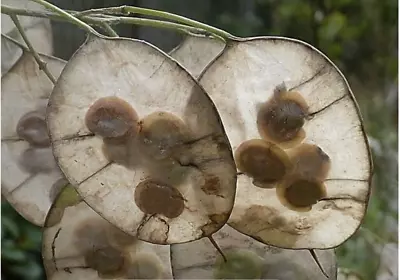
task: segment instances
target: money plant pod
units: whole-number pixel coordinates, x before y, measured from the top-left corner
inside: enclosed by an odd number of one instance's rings
[[[207,65],[211,62],[221,53],[225,46],[225,43],[220,40],[210,38],[206,36],[192,34],[194,35],[188,35],[177,47],[172,50],[169,54],[186,68],[193,76],[197,78],[203,71]]]
[[[312,257],[307,250],[293,250],[283,249],[266,245],[237,231],[228,225],[226,225],[212,236],[219,245],[224,254],[223,256],[217,251],[207,239],[202,239],[189,243],[171,245],[171,262],[174,279],[252,279],[311,280],[327,279],[320,269],[313,261]],[[325,272],[330,279],[336,279],[336,273],[337,269],[335,255],[333,248],[328,250],[317,250],[316,253]]]
[[[198,80],[216,105],[233,150],[238,172],[237,190],[234,208],[228,223],[237,230],[267,244],[283,248],[298,249],[326,249],[336,247],[348,239],[359,227],[366,210],[369,197],[372,172],[372,161],[358,106],[345,78],[335,65],[324,55],[309,44],[293,39],[278,37],[261,37],[255,38],[229,40],[225,49],[206,69]]]
[[[85,203],[80,197],[73,186],[68,185],[61,192],[50,211],[43,230],[42,253],[47,279],[51,280],[72,279],[76,280],[115,279],[172,279],[170,260],[170,246],[153,244],[138,240],[135,236],[128,235],[109,223]]]
[[[205,66],[214,59],[209,55],[205,55],[205,53],[209,54],[210,50],[214,52],[214,58],[217,57],[221,50],[214,47],[212,47],[218,45],[217,40],[198,36],[189,36],[179,45],[185,47],[177,47],[171,54],[172,57],[180,58],[179,62],[191,73],[197,72],[198,73],[203,71],[199,69],[199,65]],[[179,276],[183,278],[190,276],[187,273],[196,278],[199,264],[195,262],[188,266],[180,266],[178,262],[177,267],[185,270],[184,274]],[[311,255],[308,255],[304,260],[308,261],[311,256],[315,261],[316,268],[320,268],[321,273],[318,275],[322,275],[331,278],[324,270],[319,259],[320,254],[313,250],[311,250]],[[219,248],[218,243],[219,239],[215,240],[211,236],[210,239],[212,245],[222,254],[225,248]],[[320,171],[319,176],[324,176],[325,173],[329,166],[329,162],[324,164]],[[236,272],[235,275],[228,275],[233,278],[248,277],[252,276],[248,273],[244,275],[240,273]],[[212,272],[212,268],[210,265],[205,272],[209,277]],[[302,153],[292,154],[292,158],[295,156],[302,155]],[[241,237],[243,239],[254,240],[248,237]],[[289,275],[295,271],[288,270]],[[196,59],[189,59],[190,56],[198,58]],[[332,249],[331,254],[334,258],[334,253]],[[314,148],[310,144],[308,148]],[[308,170],[307,169],[303,169],[303,173]],[[243,269],[247,270],[250,268],[246,267]],[[303,148],[299,151],[307,150]],[[304,250],[300,253],[304,255]],[[284,274],[281,270],[280,275]],[[225,227],[220,230],[224,231]],[[221,48],[224,47],[220,43]],[[269,270],[273,272],[277,270]],[[311,156],[316,154],[311,153]],[[190,254],[186,256],[189,258]],[[200,262],[203,263],[204,259]],[[240,233],[236,233],[237,236]],[[289,252],[284,254],[290,254]],[[201,275],[206,276],[202,273]],[[231,230],[236,231],[232,229]]]
[[[60,167],[72,185],[76,186],[78,192],[91,207],[107,220],[125,232],[145,241],[158,244],[170,244],[192,241],[212,234],[224,225],[232,210],[236,187],[236,170],[231,150],[217,111],[206,93],[183,67],[166,54],[146,42],[132,39],[106,39],[92,36],[88,39],[67,63],[52,93],[47,111],[48,123],[54,155]]]
[[[53,42],[50,19],[31,17],[18,17],[26,34],[26,35],[37,52],[49,55],[53,55]],[[22,54],[22,50],[14,44],[2,37],[1,42],[1,73],[2,75],[8,71],[16,62]],[[20,42],[25,45],[21,36],[10,16],[1,13],[1,33],[10,37]],[[42,6],[29,0],[3,0],[2,4],[10,7],[17,8],[33,9],[37,11],[45,10]]]
[[[53,85],[44,72],[39,69],[34,58],[30,53],[24,52],[12,68],[2,76],[1,83],[2,92],[1,99],[2,120],[1,125],[1,174],[2,194],[23,217],[34,224],[39,226],[43,225],[47,214],[59,190],[67,183],[56,163],[53,156],[45,118],[46,108],[49,96],[52,90]],[[40,56],[54,77],[58,77],[66,62],[56,58],[41,54]]]

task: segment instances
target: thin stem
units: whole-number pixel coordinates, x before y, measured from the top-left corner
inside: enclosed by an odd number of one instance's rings
[[[43,61],[35,50],[31,43],[27,37],[23,28],[21,24],[16,15],[12,15],[10,16],[24,41],[39,66],[39,69],[43,71],[51,81],[54,85],[56,83],[56,79],[54,77],[50,72],[47,67],[46,63]]]
[[[107,23],[102,21],[101,26],[104,30],[105,31],[112,37],[119,37],[118,33]]]
[[[95,17],[87,18],[88,22],[94,22],[102,21],[107,23],[111,25],[120,24],[132,24],[144,26],[148,26],[156,28],[161,28],[174,30],[178,32],[186,32],[184,33],[191,32],[197,34],[203,34],[204,30],[197,28],[176,23],[161,21],[162,20],[145,19],[141,18],[125,17],[114,17],[104,18],[100,19]],[[214,35],[210,34],[207,32],[208,35]]]
[[[24,51],[27,52],[31,53],[31,50],[23,44],[7,35],[2,33],[1,36],[2,37],[6,39],[16,45]],[[15,141],[19,139],[11,139]],[[4,138],[1,139],[4,140]]]
[[[47,18],[52,20],[63,21],[68,21],[67,19],[57,14],[50,12],[46,12],[30,10],[18,8],[11,7],[6,5],[1,5],[1,13],[4,14],[11,16],[12,15],[29,16],[41,18]]]
[[[98,36],[102,36],[96,30],[89,25],[82,21],[76,17],[68,13],[54,5],[46,1],[42,0],[32,0],[32,1],[37,3],[52,11],[71,22],[80,27],[88,32]]]
[[[148,26],[158,28],[170,29],[179,32],[195,34],[204,34],[215,37],[223,41],[225,41],[223,38],[212,33],[210,33],[202,29],[197,28],[177,23],[163,21],[159,20],[139,18],[128,17],[100,16],[85,16],[80,12],[70,11],[71,15],[78,17],[82,21],[86,22],[92,25],[102,26],[103,22],[104,22],[110,25],[125,24],[132,24],[144,26]],[[51,12],[45,12],[29,10],[11,7],[5,5],[1,5],[1,11],[3,14],[12,15],[31,16],[43,18],[48,18],[54,20],[61,21],[65,21],[69,22],[69,19],[58,14]],[[87,31],[87,29],[80,25],[77,26]]]
[[[238,39],[235,36],[225,31],[209,25],[178,15],[158,10],[137,7],[131,6],[122,6],[118,7],[113,7],[94,9],[83,11],[77,14],[80,15],[86,15],[102,13],[107,14],[120,14],[125,15],[134,14],[138,14],[156,17],[178,22],[190,26],[202,29],[225,39]]]

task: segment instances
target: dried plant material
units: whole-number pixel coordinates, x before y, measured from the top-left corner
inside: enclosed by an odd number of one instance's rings
[[[61,169],[83,198],[93,209],[114,225],[129,234],[137,236],[141,240],[159,244],[170,244],[191,241],[212,234],[224,225],[232,209],[236,186],[236,170],[231,150],[217,112],[208,96],[192,77],[171,58],[145,42],[127,39],[106,39],[90,37],[69,61],[51,96],[48,114],[48,122],[54,154]]]
[[[309,280],[327,279],[313,259],[308,250],[289,250],[268,246],[235,230],[226,224],[222,229],[213,235],[214,239],[226,256],[227,262],[224,262],[221,256],[210,242],[206,239],[201,239],[191,243],[171,245],[171,262],[174,279],[252,279]],[[336,258],[333,250],[323,250],[316,253],[323,269],[330,279],[336,279]]]
[[[32,55],[28,53],[24,53],[10,71],[3,75],[1,80],[2,94],[1,98],[2,116],[2,180],[2,193],[18,212],[29,221],[41,227],[54,199],[54,193],[59,190],[67,183],[57,165],[53,156],[45,120],[46,105],[53,86],[44,72],[40,71]],[[46,62],[50,72],[57,77],[65,65],[64,61],[44,55],[40,57]]]
[[[150,279],[172,279],[170,259],[170,246],[152,244],[138,240],[136,237],[128,235],[109,223],[83,202],[74,188],[68,187],[61,192],[49,214],[43,234],[43,247],[42,252],[47,278],[51,280],[62,279]]]
[[[346,80],[333,63],[320,52],[308,44],[293,39],[273,37],[264,37],[230,41],[220,56],[208,67],[200,78],[200,83],[210,96],[218,110],[232,147],[235,153],[247,140],[258,139],[277,145],[286,151],[293,168],[284,178],[268,188],[261,188],[254,183],[254,179],[245,172],[239,175],[234,208],[229,221],[230,225],[241,232],[265,243],[283,248],[302,249],[314,248],[323,249],[336,247],[349,238],[358,228],[364,216],[369,196],[372,165],[369,149],[358,107]]]
[[[174,58],[180,63],[196,78],[202,73],[206,66],[216,58],[223,50],[226,44],[220,40],[210,38],[210,37],[199,35],[190,35],[185,38],[182,43],[170,52],[170,55]]]
[[[28,38],[36,51],[44,54],[51,55],[53,52],[53,41],[50,20],[45,18],[27,17],[19,17],[21,23]],[[3,37],[1,39],[1,73],[2,75],[8,71],[17,61],[22,54],[22,50],[13,43]],[[21,36],[10,17],[4,14],[1,14],[1,33],[9,36],[25,45]],[[42,11],[45,9],[41,5],[28,0],[3,0],[1,4],[16,8],[33,9],[37,11]]]

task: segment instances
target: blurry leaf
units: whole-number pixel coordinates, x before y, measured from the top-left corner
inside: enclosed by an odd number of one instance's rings
[[[3,258],[9,261],[17,262],[21,262],[26,260],[27,258],[23,251],[20,251],[16,249],[10,248],[4,248],[3,246],[2,251],[2,258]]]
[[[18,237],[20,233],[17,225],[14,221],[6,217],[4,217],[1,222],[2,224],[2,230],[6,231],[7,233],[11,234],[11,237],[16,238]]]
[[[347,23],[347,19],[346,18],[342,13],[338,12],[334,12],[334,13],[325,17],[319,30],[319,36],[324,40],[333,41],[338,35],[341,30],[345,27]]]
[[[36,262],[35,262],[31,259],[21,264],[15,265],[11,267],[11,271],[14,275],[24,279],[42,279],[44,278],[40,277],[42,275],[42,271]]]

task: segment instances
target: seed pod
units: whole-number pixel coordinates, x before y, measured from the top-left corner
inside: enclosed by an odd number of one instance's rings
[[[54,159],[50,145],[45,117],[45,109],[47,105],[47,101],[53,86],[46,74],[39,69],[33,56],[29,53],[23,53],[14,66],[2,76],[1,86],[2,90],[2,175],[1,182],[3,195],[20,214],[29,221],[39,226],[43,226],[47,214],[54,199],[53,195],[55,188],[59,189],[56,182],[64,178]],[[46,63],[49,70],[56,79],[66,63],[56,58],[40,54],[41,59]],[[3,37],[1,42],[6,41],[10,44],[14,44]]]
[[[199,78],[200,83],[206,90],[217,107],[232,147],[235,152],[243,143],[252,139],[263,139],[284,148],[288,155],[302,143],[319,147],[328,158],[317,175],[318,182],[315,186],[323,184],[327,190],[308,196],[307,205],[317,201],[310,211],[301,213],[288,208],[282,204],[277,192],[284,189],[260,188],[248,174],[239,175],[234,208],[228,224],[241,232],[268,244],[291,249],[317,248],[324,249],[338,246],[350,237],[358,228],[364,216],[369,197],[372,168],[371,156],[357,104],[346,80],[334,64],[318,50],[303,42],[287,38],[271,37],[260,37],[234,40],[229,40],[225,49],[207,68]],[[303,174],[307,174],[317,168],[306,161],[293,162],[293,168]],[[260,227],[269,224],[270,220],[277,222],[288,221],[284,231],[273,227]],[[284,188],[291,193],[292,188]]]
[[[109,223],[89,207],[79,196],[74,187],[67,187],[58,197],[49,214],[43,234],[43,247],[42,252],[44,265],[48,279],[151,279],[155,278],[162,279],[172,279],[170,260],[170,251],[169,246],[156,245],[141,241],[134,236],[128,235]]]
[[[174,279],[275,279],[290,280],[294,279],[303,280],[313,279],[320,280],[327,279],[324,273],[331,279],[336,279],[336,259],[334,250],[316,250],[316,255],[323,272],[313,258],[308,250],[288,250],[266,245],[233,229],[229,225],[225,225],[222,229],[212,236],[220,248],[227,260],[226,262],[208,239],[203,239],[184,244],[177,244],[171,245],[171,262]]]
[[[217,112],[207,95],[190,74],[167,55],[145,42],[127,39],[105,39],[91,36],[69,61],[51,96],[48,111],[48,123],[54,155],[67,178],[89,205],[111,223],[130,235],[137,235],[139,239],[159,244],[168,244],[192,241],[215,232],[226,222],[233,206],[236,184],[236,171],[231,150]],[[123,116],[125,124],[104,133],[96,132],[87,120],[96,102],[112,95],[125,104],[106,122],[108,127],[113,127],[117,116]],[[180,193],[178,200],[173,199],[169,202],[179,201],[179,206],[171,212],[160,209],[148,203],[148,194],[155,194],[160,198],[160,192],[169,190],[169,194]],[[205,184],[206,177],[217,177],[220,183],[217,192],[209,192],[207,188],[197,187]],[[132,108],[139,119],[136,133],[125,135],[126,124],[134,122]],[[155,183],[151,187],[136,191],[150,181]],[[124,139],[120,141],[112,138],[122,135]]]

